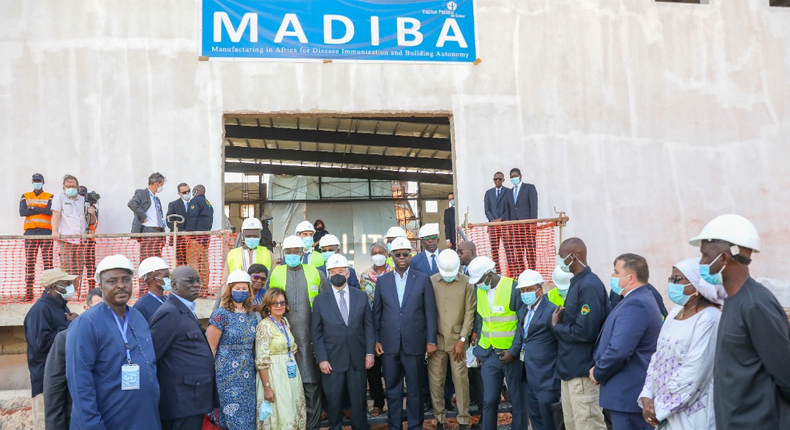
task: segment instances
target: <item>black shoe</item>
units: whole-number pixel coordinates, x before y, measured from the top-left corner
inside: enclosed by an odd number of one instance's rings
[[[437,422],[436,426],[436,430],[444,430],[444,424],[442,423]]]

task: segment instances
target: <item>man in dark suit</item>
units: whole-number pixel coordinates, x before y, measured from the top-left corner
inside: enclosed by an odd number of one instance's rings
[[[439,272],[437,262],[439,252],[438,248],[439,232],[439,227],[437,223],[430,223],[422,226],[419,231],[419,234],[423,251],[414,256],[410,263],[409,267],[426,275],[429,277]]]
[[[645,258],[635,254],[623,254],[616,258],[610,284],[622,289],[623,300],[612,311],[605,322],[595,347],[594,356],[594,366],[589,370],[590,379],[595,383],[600,385],[600,406],[610,411],[613,430],[639,429],[651,430],[652,426],[644,420],[642,410],[636,402],[642,389],[650,360],[656,349],[657,340],[662,324],[661,315],[652,293],[644,286],[648,282],[649,270]]]
[[[351,288],[348,282],[350,274],[348,260],[340,254],[334,254],[326,263],[327,268],[333,288],[325,290],[314,299],[312,315],[312,330],[315,359],[322,373],[322,385],[328,404],[330,430],[341,430],[343,402],[346,395],[350,402],[352,429],[357,430],[367,429],[366,382],[366,370],[372,367],[374,362],[375,340],[372,312],[368,303],[367,295],[358,288]]]
[[[448,193],[448,199],[450,203],[450,207],[444,210],[444,220],[446,243],[447,248],[454,250],[456,249],[456,215],[455,206],[454,193]]]
[[[509,188],[503,187],[504,175],[502,172],[496,172],[493,179],[495,187],[486,191],[484,198],[484,208],[486,216],[489,222],[498,222],[510,220],[510,206],[508,202],[512,200],[512,193]],[[497,273],[501,273],[499,247],[504,238],[504,229],[500,226],[489,226],[488,229],[489,240],[491,245],[492,258],[496,265],[495,269]]]
[[[655,299],[661,315],[663,319],[668,315],[668,311],[664,305],[663,298],[659,292],[655,288],[652,284],[648,283],[645,286],[651,293]],[[609,302],[610,310],[613,309],[622,301],[623,297],[622,295],[610,290],[609,297]]]
[[[161,393],[159,408],[162,430],[201,430],[204,415],[218,406],[215,384],[214,357],[203,330],[195,313],[195,300],[198,296],[201,282],[198,272],[190,266],[179,266],[172,273],[172,293],[161,307],[155,312],[150,321],[151,334],[156,356],[158,376]]]
[[[132,198],[127,205],[134,214],[131,231],[131,233],[159,233],[164,232],[166,225],[160,199],[155,194],[160,193],[165,182],[165,178],[160,172],[155,172],[150,175],[148,179],[148,187],[143,189],[136,190]],[[164,241],[164,237],[153,237],[149,238],[139,238],[140,250],[140,260],[153,256],[161,257]]]
[[[537,271],[527,270],[517,278],[522,302],[526,305],[517,310],[519,325],[514,342],[521,345],[521,355],[526,375],[523,396],[526,401],[533,430],[555,430],[551,406],[560,400],[560,381],[556,369],[558,347],[557,340],[552,330],[551,319],[556,306],[545,297],[543,287],[544,279]]]
[[[176,224],[179,231],[186,231],[186,219],[191,197],[191,191],[189,185],[185,183],[181,183],[177,186],[179,198],[169,203],[166,216],[166,220],[167,226],[170,231],[174,231]],[[187,265],[186,255],[187,241],[183,238],[178,241],[177,248],[175,251],[177,266]],[[169,221],[170,215],[180,215],[185,220],[181,222],[173,222]]]
[[[214,208],[205,196],[206,190],[203,185],[195,185],[193,192],[194,195],[190,202],[188,212],[187,210],[186,231],[196,232],[212,231]],[[202,279],[208,280],[209,275],[208,260],[208,252],[210,241],[210,235],[200,235],[198,236],[190,236],[188,244],[188,254],[191,258],[188,263],[192,267],[197,269]]]
[[[519,274],[524,270],[525,260],[528,260],[528,269],[536,269],[536,224],[521,224],[510,228],[511,238],[508,242],[511,247],[509,264],[512,275]],[[520,169],[514,167],[510,172],[510,180],[513,185],[511,199],[508,198],[510,221],[537,219],[538,207],[538,196],[536,187],[532,184],[522,182]]]
[[[433,288],[427,275],[410,268],[411,256],[411,245],[407,238],[398,237],[391,243],[394,270],[379,277],[376,284],[373,308],[377,354],[382,355],[383,370],[387,389],[387,401],[390,406],[388,423],[390,430],[399,430],[403,427],[399,404],[402,404],[404,375],[408,386],[407,401],[408,430],[421,430],[423,425],[422,402],[429,400],[424,398],[420,389],[421,379],[427,380],[424,363],[426,353],[430,359],[437,349],[437,313]]]

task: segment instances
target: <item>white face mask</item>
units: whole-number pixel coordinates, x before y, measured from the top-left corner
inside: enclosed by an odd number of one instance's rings
[[[386,256],[384,255],[379,254],[371,256],[371,259],[374,265],[378,267],[384,266],[386,262]]]

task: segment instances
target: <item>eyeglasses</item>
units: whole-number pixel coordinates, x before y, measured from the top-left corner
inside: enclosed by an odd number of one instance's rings
[[[278,301],[270,303],[272,307],[285,307],[288,303],[287,299],[282,301]]]
[[[201,281],[200,277],[191,277],[187,278],[178,278],[174,280],[179,281],[184,281],[189,284],[199,284],[202,282]]]
[[[428,236],[420,238],[423,240],[438,240],[439,236],[437,235],[431,235],[433,236]]]
[[[471,250],[467,250],[459,249],[458,251],[457,249],[457,254],[464,254],[470,252],[471,252]]]
[[[259,280],[264,281],[267,279],[266,275],[262,275],[254,274],[250,277],[254,280]]]
[[[668,282],[671,283],[679,283],[681,279],[686,279],[682,276],[671,276],[668,278]]]
[[[192,191],[190,190],[186,190],[188,191],[180,192],[181,195],[186,195],[190,193]]]
[[[499,181],[503,181],[504,179],[505,178],[500,178],[496,177],[494,178],[493,179],[493,180],[499,182]]]
[[[409,252],[393,252],[392,255],[396,258],[405,258],[409,256]]]

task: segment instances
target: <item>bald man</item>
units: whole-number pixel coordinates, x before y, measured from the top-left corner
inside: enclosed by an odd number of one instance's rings
[[[606,430],[602,409],[599,404],[599,386],[589,379],[589,371],[593,366],[593,349],[607,315],[608,308],[606,291],[603,284],[587,265],[587,247],[580,238],[570,238],[562,243],[558,252],[559,260],[558,264],[563,271],[573,273],[564,308],[559,306],[552,315],[552,324],[554,333],[558,341],[557,373],[561,380],[561,398],[565,425],[568,430]]]

